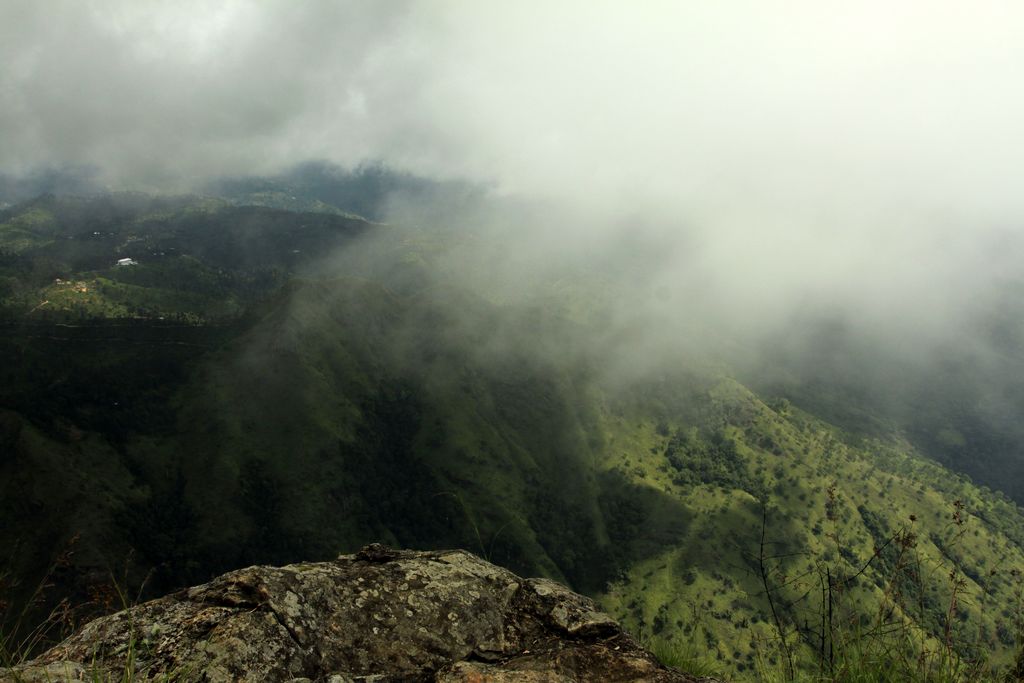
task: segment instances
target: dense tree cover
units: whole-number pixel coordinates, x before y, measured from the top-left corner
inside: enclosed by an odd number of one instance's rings
[[[1024,517],[1012,502],[922,458],[854,395],[849,404],[865,420],[842,431],[816,418],[800,395],[764,402],[716,365],[681,355],[629,372],[609,372],[594,326],[542,306],[502,304],[426,274],[431,267],[429,248],[410,257],[408,234],[385,232],[370,260],[340,259],[327,271],[313,258],[351,249],[375,227],[339,212],[301,213],[208,200],[130,195],[78,200],[44,197],[0,215],[0,287],[6,313],[0,331],[0,491],[0,544],[28,549],[11,557],[9,570],[27,589],[73,536],[80,550],[62,570],[56,589],[82,600],[131,556],[129,580],[155,594],[248,563],[324,559],[375,540],[410,547],[465,547],[524,574],[552,576],[596,596],[635,629],[673,642],[698,640],[709,656],[748,672],[759,652],[778,657],[778,625],[796,648],[816,648],[814,635],[822,572],[843,582],[845,618],[866,622],[892,604],[892,588],[917,600],[893,611],[920,645],[955,632],[958,654],[969,655],[985,647],[1006,658],[1012,646],[1014,578],[1006,569],[1024,562]],[[901,559],[911,551],[933,579],[922,593]],[[961,607],[950,617],[950,584],[939,579],[952,571],[963,580]],[[140,266],[112,267],[120,253],[139,258]],[[393,182],[364,169],[362,182]]]
[[[931,348],[903,349],[886,338],[876,339],[856,333],[855,323],[826,317],[803,320],[797,331],[765,344],[772,351],[736,361],[748,382],[765,393],[784,396],[857,436],[880,436],[900,429],[921,452],[991,488],[1001,490],[1020,503],[1024,502],[1024,460],[1020,456],[1024,435],[1024,423],[1019,419],[1024,410],[1024,333],[1023,282],[1003,281],[997,297],[973,311],[970,328]]]

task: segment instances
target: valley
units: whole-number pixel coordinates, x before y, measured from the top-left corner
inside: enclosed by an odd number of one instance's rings
[[[798,385],[761,394],[750,389],[725,357],[682,344],[636,362],[628,356],[632,329],[607,330],[607,271],[598,266],[536,287],[536,295],[510,299],[447,274],[445,266],[470,238],[450,227],[378,223],[291,186],[259,197],[292,198],[293,208],[246,204],[250,199],[107,194],[86,199],[44,195],[0,213],[0,453],[0,531],[8,605],[4,623],[41,624],[51,607],[66,597],[81,618],[102,612],[113,576],[132,594],[155,595],[249,564],[325,560],[375,541],[415,549],[464,548],[522,575],[554,578],[590,596],[654,648],[736,680],[830,669],[854,647],[890,656],[889,666],[1008,666],[1016,657],[1024,560],[1024,513],[1008,496],[942,467],[880,411],[871,430],[828,422]],[[828,405],[868,410],[870,406],[834,395]],[[34,593],[39,581],[49,582],[44,601]]]

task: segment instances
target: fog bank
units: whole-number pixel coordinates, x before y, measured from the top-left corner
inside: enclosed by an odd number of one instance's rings
[[[423,176],[483,183],[496,198],[528,198],[557,208],[558,220],[539,220],[516,241],[526,262],[537,251],[556,268],[562,256],[633,250],[638,242],[654,258],[645,276],[651,292],[749,331],[787,322],[809,310],[840,311],[869,331],[897,326],[927,337],[953,329],[996,282],[1018,277],[1024,200],[1014,181],[1024,152],[1024,93],[1017,85],[1024,58],[1024,7],[1005,1],[880,3],[648,2],[634,7],[612,2],[478,3],[459,1],[173,3],[12,1],[0,8],[1,171],[14,174],[70,165],[96,168],[104,186],[166,191],[190,190],[222,175],[277,173],[311,157],[349,166],[370,158]],[[474,221],[509,225],[505,217],[476,215]]]

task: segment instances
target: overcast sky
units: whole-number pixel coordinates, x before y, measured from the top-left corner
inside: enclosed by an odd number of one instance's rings
[[[417,173],[490,182],[501,192],[552,197],[599,216],[633,212],[691,229],[686,248],[702,250],[706,271],[730,270],[717,286],[729,296],[767,302],[818,289],[839,298],[853,291],[876,304],[895,292],[940,309],[973,296],[969,284],[1015,266],[1000,252],[1024,224],[1024,193],[1019,189],[1024,151],[1024,4],[1017,1],[873,0],[734,0],[657,2],[427,0],[212,2],[5,0],[0,9],[0,170],[12,172],[68,163],[97,165],[113,185],[184,186],[213,174],[271,171],[312,157],[350,164],[374,158]],[[936,283],[958,283],[935,296]]]
[[[1024,193],[1015,191],[1024,135],[1024,6],[1017,2],[830,2],[826,0],[679,2],[495,2],[433,0],[422,2],[189,2],[10,0],[0,5],[1,166],[8,169],[66,162],[98,163],[130,177],[157,170],[185,173],[250,170],[318,156],[344,162],[376,157],[423,172],[490,178],[515,189],[579,188],[647,195],[712,194],[727,203],[737,190],[779,202],[823,192],[857,204],[862,193],[903,204],[908,197],[943,208],[999,212],[1022,207]]]

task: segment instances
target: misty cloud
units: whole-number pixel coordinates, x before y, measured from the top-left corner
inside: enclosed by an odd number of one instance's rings
[[[389,26],[402,16],[398,3],[374,3],[372,8],[330,2],[247,4],[97,2],[6,4],[1,22],[5,68],[0,83],[5,102],[0,119],[5,134],[0,152],[0,164],[9,169],[68,163],[96,164],[107,170],[113,182],[186,183],[201,175],[260,170],[314,153],[346,160],[370,155],[370,149],[347,149],[335,156],[323,148],[321,123],[337,117],[332,125],[351,130],[362,70]]]
[[[112,2],[8,3],[3,10],[4,167],[60,163],[105,163],[125,176],[160,167],[190,173],[244,171],[320,157],[348,164],[369,156],[425,173],[494,178],[511,188],[550,192],[614,190],[625,198],[697,196],[731,206],[737,193],[769,206],[799,203],[810,211],[835,197],[856,208],[867,190],[875,201],[905,206],[908,193],[944,209],[1019,207],[1011,176],[1020,155],[1024,100],[1016,86],[1024,52],[1017,39],[1024,24],[1024,11],[1011,3],[861,3],[854,7],[830,3],[649,3],[631,9],[618,3],[319,2],[297,3],[150,3]]]
[[[540,197],[565,208],[558,221],[538,222],[525,253],[571,253],[584,241],[590,249],[629,249],[630,232],[653,235],[662,261],[647,283],[654,290],[702,300],[688,303],[756,326],[788,317],[796,307],[837,307],[872,324],[943,328],[985,293],[994,278],[1016,278],[1024,197],[1016,183],[1024,146],[1024,96],[1017,84],[1024,59],[1024,9],[1011,2],[843,3],[804,1],[770,4],[741,0],[711,3],[645,2],[482,3],[452,0],[431,2],[173,3],[108,2],[8,3],[0,10],[0,129],[0,169],[9,173],[70,164],[103,168],[109,185],[165,190],[186,189],[217,175],[275,172],[314,157],[349,166],[370,158],[423,175],[486,182],[498,195]]]

